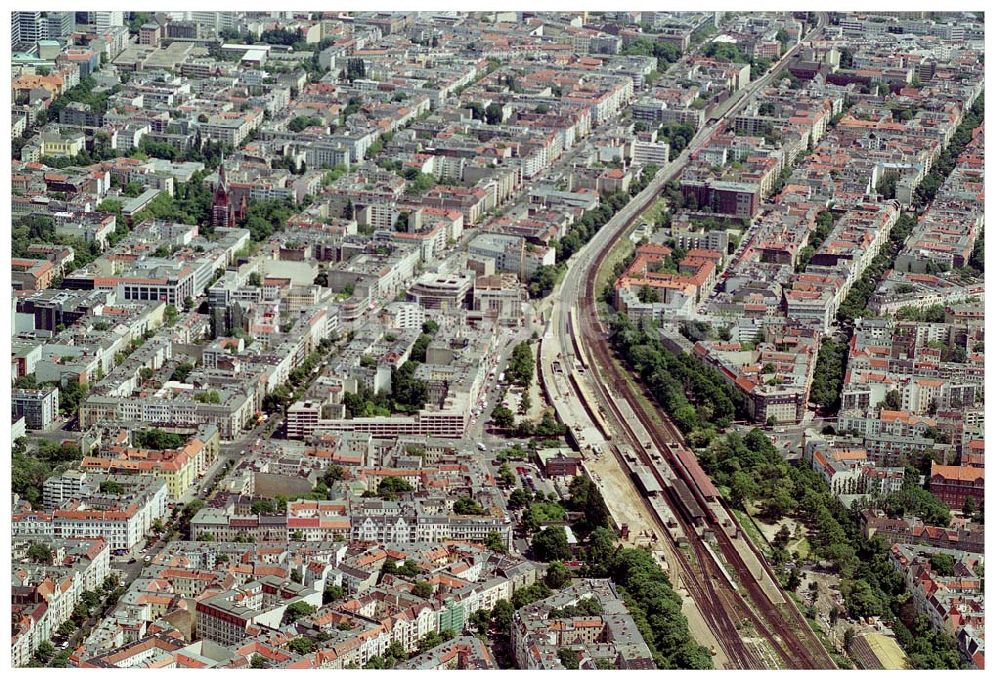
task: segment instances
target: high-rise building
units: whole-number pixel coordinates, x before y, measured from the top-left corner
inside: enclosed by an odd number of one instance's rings
[[[124,25],[124,13],[121,11],[97,11],[93,12],[88,12],[88,19],[89,23],[94,24],[98,32],[101,33],[108,31],[110,28]]]
[[[201,25],[209,30],[217,32],[226,29],[235,29],[237,22],[237,12],[191,12],[191,19],[196,23]]]
[[[48,39],[60,39],[68,37],[73,33],[75,26],[74,12],[59,12],[51,11],[46,13],[46,30]]]
[[[75,17],[73,12],[52,12],[12,12],[11,37],[12,46],[21,43],[32,43],[47,39],[63,39],[71,35],[75,27]]]
[[[18,23],[18,42],[33,43],[46,37],[41,12],[13,12],[12,21]]]

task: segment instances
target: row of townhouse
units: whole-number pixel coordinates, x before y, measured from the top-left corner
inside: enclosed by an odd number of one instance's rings
[[[56,538],[74,538],[101,537],[108,542],[112,550],[131,550],[147,538],[155,521],[164,519],[169,513],[167,487],[163,480],[151,477],[136,477],[90,474],[82,498],[72,497],[51,511],[40,511],[16,507],[12,519],[13,535],[32,534],[47,535]],[[116,490],[106,490],[101,486],[105,482],[113,482]],[[87,491],[94,487],[89,483],[96,483],[98,489]]]
[[[56,538],[45,534],[26,533],[14,535],[12,542],[12,619],[11,662],[14,667],[27,665],[40,644],[49,640],[62,623],[70,619],[74,609],[85,591],[97,591],[111,573],[110,562],[111,544],[103,538]],[[38,564],[28,559],[28,550],[34,545],[43,545],[51,549],[52,557],[50,564]]]
[[[284,541],[295,538],[306,540],[358,540],[368,542],[384,542],[407,543],[461,540],[483,543],[495,533],[504,544],[511,545],[513,537],[511,519],[505,516],[490,516],[459,515],[437,508],[443,503],[414,500],[406,502],[382,500],[326,500],[290,503],[284,515],[237,515],[226,509],[204,508],[192,518],[191,529],[194,535],[205,534],[220,542],[238,539],[252,539],[259,542]]]

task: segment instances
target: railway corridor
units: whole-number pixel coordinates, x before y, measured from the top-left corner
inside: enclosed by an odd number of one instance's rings
[[[735,668],[724,645],[716,635],[714,626],[703,616],[699,604],[691,595],[684,580],[680,559],[688,559],[687,555],[679,552],[665,529],[660,523],[611,449],[612,440],[602,432],[603,420],[598,414],[596,422],[588,413],[574,386],[570,371],[577,370],[570,360],[565,360],[566,353],[559,350],[559,345],[551,341],[543,341],[540,356],[542,383],[547,398],[554,406],[561,421],[569,423],[582,453],[587,473],[601,491],[616,527],[628,526],[628,537],[620,541],[631,547],[646,546],[651,548],[657,561],[668,575],[673,586],[682,599],[682,610],[686,617],[695,640],[713,651],[713,662],[716,669]],[[552,319],[560,317],[559,302],[555,302]],[[547,327],[544,338],[552,340],[551,327]],[[589,391],[589,386],[577,381],[577,387]],[[624,440],[622,435],[613,435],[615,441]]]
[[[790,57],[791,51],[766,75],[726,104],[718,121],[702,129],[687,148],[571,258],[565,278],[556,289],[542,344],[540,362],[560,417],[570,426],[585,452],[595,441],[603,446],[603,457],[617,462],[621,477],[631,482],[637,493],[607,499],[610,506],[626,500],[651,519],[659,535],[672,533],[682,539],[667,543],[680,577],[700,613],[699,618],[721,644],[714,649],[729,656],[725,666],[736,668],[835,668],[835,664],[789,597],[779,590],[762,555],[747,546],[738,526],[718,500],[716,491],[674,425],[657,409],[649,408],[643,391],[611,354],[605,328],[597,313],[596,276],[605,255],[656,198],[663,185],[681,170],[691,152],[744,103],[753,92],[771,81]]]

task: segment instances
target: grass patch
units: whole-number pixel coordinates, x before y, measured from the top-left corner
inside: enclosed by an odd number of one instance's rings
[[[733,513],[739,522],[745,534],[749,537],[762,553],[768,554],[770,550],[770,545],[754,520],[743,510],[731,507]]]
[[[809,542],[807,537],[803,536],[790,542],[787,548],[790,554],[794,554],[798,553],[802,558],[807,558],[811,552],[811,545]]]
[[[665,199],[661,196],[643,213],[639,221],[641,223],[646,223],[654,227],[656,226],[658,217],[661,214],[666,203]]]
[[[560,521],[566,518],[566,511],[561,505],[554,503],[546,502],[544,503],[532,503],[526,511],[527,516],[538,525],[544,523]]]
[[[598,270],[595,286],[595,292],[598,296],[602,293],[613,272],[615,265],[629,254],[634,246],[630,239],[630,237],[640,220],[636,220],[620,238],[616,241],[608,254],[604,257]]]

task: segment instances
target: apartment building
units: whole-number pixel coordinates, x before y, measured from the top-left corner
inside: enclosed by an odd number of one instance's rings
[[[13,389],[12,394],[12,417],[17,418],[24,417],[28,429],[47,429],[57,418],[59,414],[59,388],[54,386],[43,389]]]

